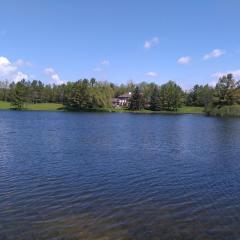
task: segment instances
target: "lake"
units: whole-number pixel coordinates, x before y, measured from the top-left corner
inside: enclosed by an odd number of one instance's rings
[[[198,115],[160,115],[121,113],[85,113],[9,111],[0,111],[0,239],[8,240],[55,239],[111,240],[176,239],[240,239],[240,118],[214,118]]]

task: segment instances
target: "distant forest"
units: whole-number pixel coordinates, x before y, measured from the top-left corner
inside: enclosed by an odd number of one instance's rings
[[[240,105],[240,81],[235,80],[232,74],[228,75],[221,77],[215,87],[207,85],[195,85],[190,91],[185,91],[173,81],[169,81],[161,85],[143,82],[139,84],[135,84],[131,82],[127,84],[122,84],[118,86],[112,83],[98,81],[93,78],[89,80],[85,79],[60,85],[49,85],[37,80],[29,81],[23,80],[17,83],[5,81],[0,81],[0,100],[11,102],[12,107],[16,109],[20,109],[24,107],[25,103],[62,103],[67,109],[76,111],[92,109],[101,109],[112,108],[112,99],[117,97],[125,93],[132,92],[132,95],[126,108],[133,111],[137,111],[145,109],[153,111],[175,111],[182,106],[199,106],[204,107],[205,111],[209,112],[213,109],[220,108],[224,106]]]

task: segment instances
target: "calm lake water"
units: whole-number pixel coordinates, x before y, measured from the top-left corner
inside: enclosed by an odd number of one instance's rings
[[[107,240],[198,239],[240,239],[240,119],[228,118],[212,118],[203,116],[181,115],[109,114],[85,113],[23,112],[0,111],[0,239],[8,240],[55,239]]]

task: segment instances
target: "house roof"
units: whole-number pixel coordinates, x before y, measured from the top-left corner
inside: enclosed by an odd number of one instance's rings
[[[118,100],[118,98],[112,98],[112,102],[117,102]]]
[[[130,91],[129,93],[125,93],[125,94],[119,96],[118,98],[130,98],[132,96]]]

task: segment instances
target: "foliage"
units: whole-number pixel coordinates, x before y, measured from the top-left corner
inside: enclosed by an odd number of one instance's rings
[[[160,91],[158,87],[159,86],[155,86],[152,92],[150,97],[149,108],[152,111],[160,111],[161,109],[160,95]]]
[[[215,107],[211,109],[208,112],[207,110],[207,114],[211,115],[212,116],[216,116],[227,117],[229,116],[240,117],[240,105],[224,105],[226,106],[219,107]]]
[[[182,110],[183,105],[190,107],[204,107],[205,111],[210,114],[216,112],[227,111],[225,106],[237,106],[240,102],[240,82],[234,79],[232,73],[221,77],[215,87],[207,85],[195,85],[190,91],[184,92],[179,85],[172,81],[169,81],[161,86],[154,83],[149,83],[143,82],[136,84],[130,81],[126,84],[117,85],[112,83],[98,81],[94,78],[89,79],[84,79],[74,82],[69,82],[65,84],[57,85],[45,84],[38,80],[29,81],[23,80],[17,83],[5,81],[0,81],[0,101],[5,101],[10,102],[13,108],[18,109],[27,108],[27,106],[49,103],[55,103],[66,107],[66,109],[79,111],[84,110],[92,111],[97,110],[106,110],[113,111],[112,102],[112,98],[129,92],[133,93],[129,103],[129,111],[173,111],[177,112]]]
[[[183,100],[183,92],[180,86],[178,86],[175,82],[171,81],[170,81],[167,83],[162,85],[160,91],[160,92],[161,110],[175,111],[180,107],[181,107]]]
[[[183,106],[179,108],[178,107],[177,113],[188,114],[202,114],[204,113],[204,109],[203,107],[189,106]]]
[[[28,110],[45,111],[53,111],[64,110],[64,106],[62,104],[58,103],[39,103],[35,104],[31,103],[25,103],[24,108],[24,110]],[[4,101],[0,101],[0,109],[12,109],[13,107],[10,102]]]
[[[26,101],[27,95],[28,93],[27,88],[27,84],[25,80],[23,78],[23,80],[17,83],[16,84],[14,88],[11,88],[11,104],[13,107],[14,108],[19,110],[23,108]]]
[[[11,107],[11,103],[6,101],[0,101],[0,109],[10,109]]]
[[[214,88],[213,88],[208,85],[202,86],[204,85],[195,85],[191,91],[187,94],[186,101],[186,105],[188,106],[192,106],[205,107],[205,109],[207,109],[210,103],[211,104],[213,100],[214,91]]]
[[[221,105],[219,106],[228,105],[232,105],[238,102],[239,100],[240,95],[239,94],[239,82],[238,82],[234,79],[232,74],[228,74],[227,76],[224,76],[220,78],[216,86],[215,91],[215,98],[213,103],[216,105]]]
[[[234,79],[232,74],[228,74],[228,75],[221,77],[216,85],[212,96],[212,100],[209,105],[206,109],[207,114],[211,115],[222,116],[240,116],[239,112],[240,94],[240,87],[239,82]]]
[[[113,95],[113,90],[109,84],[105,83],[97,83],[94,79],[94,82],[92,78],[89,82],[87,79],[83,79],[85,80],[80,80],[72,85],[72,86],[67,97],[66,98],[66,103],[65,103],[68,108],[74,110],[95,109],[111,107],[111,99]]]
[[[129,109],[133,111],[138,111],[144,108],[144,101],[143,96],[140,91],[140,88],[137,86],[134,91],[132,95],[130,100]]]

